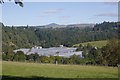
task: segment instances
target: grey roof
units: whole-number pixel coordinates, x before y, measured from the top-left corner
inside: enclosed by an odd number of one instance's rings
[[[80,55],[81,58],[82,56],[82,51],[76,52],[76,49],[78,48],[74,48],[62,47],[56,47],[46,48],[42,48],[40,49],[32,47],[34,48],[30,49],[26,49],[24,48],[22,49],[14,50],[14,52],[21,51],[25,52],[23,53],[29,55],[29,54],[33,54],[37,53],[41,56],[51,56],[49,55],[55,56],[60,55],[58,56],[69,57],[75,54],[76,55]],[[59,54],[57,54],[57,53],[58,53]]]

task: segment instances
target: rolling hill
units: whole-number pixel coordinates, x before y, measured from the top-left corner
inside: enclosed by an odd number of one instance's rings
[[[74,46],[79,46],[81,44],[85,46],[89,43],[90,44],[93,46],[99,47],[100,48],[106,45],[107,44],[107,40],[100,40],[102,41],[98,41],[86,42],[73,45]]]

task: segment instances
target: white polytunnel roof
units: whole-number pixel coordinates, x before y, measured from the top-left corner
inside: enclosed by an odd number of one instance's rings
[[[27,55],[31,54],[35,54],[36,53],[40,55],[41,56],[52,56],[50,55],[55,56],[69,57],[75,54],[76,55],[80,55],[81,58],[82,56],[82,51],[80,51],[76,52],[76,49],[78,48],[74,48],[70,47],[72,48],[64,47],[58,47],[44,48],[34,48],[34,47],[30,49],[25,49],[25,48],[14,50],[15,54],[17,51],[23,51],[25,55],[26,53]]]

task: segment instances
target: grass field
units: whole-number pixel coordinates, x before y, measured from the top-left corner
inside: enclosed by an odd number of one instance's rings
[[[89,43],[90,44],[93,46],[99,47],[100,48],[106,45],[107,44],[107,40],[104,40],[100,41],[95,41],[82,43],[73,45],[74,46],[79,46],[81,44],[85,46]]]
[[[29,78],[33,76],[48,78],[118,78],[118,70],[115,66],[114,68],[112,67],[95,66],[91,66],[77,65],[61,65],[57,64],[59,65],[51,64],[46,64],[30,63],[14,62],[5,62],[5,61],[2,63],[3,67],[3,74],[1,75],[5,76],[20,77]],[[11,80],[13,79],[8,79]]]

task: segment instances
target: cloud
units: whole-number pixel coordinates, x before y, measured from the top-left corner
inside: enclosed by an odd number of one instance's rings
[[[56,14],[61,13],[65,10],[63,9],[60,8],[56,9],[52,9],[44,10],[40,16],[39,17],[43,18],[48,17],[46,18],[51,17],[52,17]]]
[[[60,13],[65,10],[63,9],[52,9],[44,11],[45,14],[53,14]]]
[[[100,17],[118,17],[118,13],[103,13],[99,14],[95,15],[95,16]]]
[[[63,19],[68,19],[72,17],[70,16],[61,16],[58,18]]]

